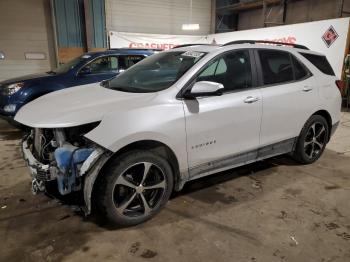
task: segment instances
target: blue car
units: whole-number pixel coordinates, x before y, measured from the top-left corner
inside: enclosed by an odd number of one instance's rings
[[[153,49],[112,49],[106,51],[87,53],[51,71],[41,74],[28,75],[0,82],[0,117],[15,125],[13,119],[19,109],[27,103],[39,97],[48,93],[70,87],[99,82],[113,77],[141,60],[157,51]]]

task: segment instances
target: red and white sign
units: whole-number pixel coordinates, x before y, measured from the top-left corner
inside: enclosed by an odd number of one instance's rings
[[[307,46],[311,50],[316,51],[326,55],[337,76],[341,77],[342,70],[349,28],[349,18],[334,19],[305,23],[256,29],[250,30],[239,31],[201,36],[177,35],[146,34],[119,32],[109,32],[110,48],[142,48],[165,49],[169,49],[181,44],[204,43],[211,43],[224,44],[231,41],[240,40],[266,40],[275,41],[283,43],[294,43]]]
[[[151,34],[131,33],[123,32],[119,32],[109,31],[110,48],[141,48],[160,49],[165,50],[170,49],[178,45],[186,44],[199,43],[207,43],[206,36],[175,35]]]
[[[337,19],[334,19],[305,23],[256,29],[208,35],[208,42],[215,42],[219,44],[223,44],[231,41],[240,40],[267,40],[285,43],[292,43],[304,45],[309,48],[309,49],[326,55],[336,74],[340,78],[341,76],[348,34],[349,26],[349,18],[341,18]]]

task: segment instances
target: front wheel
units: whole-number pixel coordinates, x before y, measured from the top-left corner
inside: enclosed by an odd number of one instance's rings
[[[315,162],[322,154],[325,148],[328,141],[329,133],[329,127],[327,122],[323,116],[317,115],[312,115],[309,119],[304,126],[298,138],[295,150],[293,156],[297,161],[303,164],[309,164]]]
[[[132,226],[143,222],[149,219],[159,212],[163,206],[167,203],[173,188],[173,173],[171,167],[166,159],[150,151],[142,151],[136,150],[124,154],[114,159],[108,166],[102,175],[102,177],[98,184],[98,205],[110,221],[123,226]]]

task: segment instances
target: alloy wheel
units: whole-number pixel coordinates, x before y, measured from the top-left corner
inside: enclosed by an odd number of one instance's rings
[[[162,170],[155,164],[148,162],[140,162],[129,167],[118,177],[114,186],[112,195],[114,204],[118,213],[128,217],[137,217],[149,215],[152,211],[161,201],[165,192],[166,192],[167,184],[165,176]]]
[[[314,122],[309,128],[305,137],[304,144],[304,151],[306,155],[309,159],[313,159],[319,156],[322,152],[326,144],[326,138],[327,140],[326,133],[327,135],[326,129],[323,123],[319,122]]]

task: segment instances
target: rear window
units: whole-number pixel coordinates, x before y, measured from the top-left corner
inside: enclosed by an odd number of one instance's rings
[[[291,61],[289,53],[287,52],[272,50],[260,50],[258,51],[262,68],[263,74],[263,80],[265,85],[275,84],[280,83],[293,81],[294,79],[292,61]]]
[[[317,55],[305,53],[299,53],[303,56],[308,60],[316,67],[322,72],[325,74],[334,76],[335,74],[333,70],[326,57],[324,56]]]

